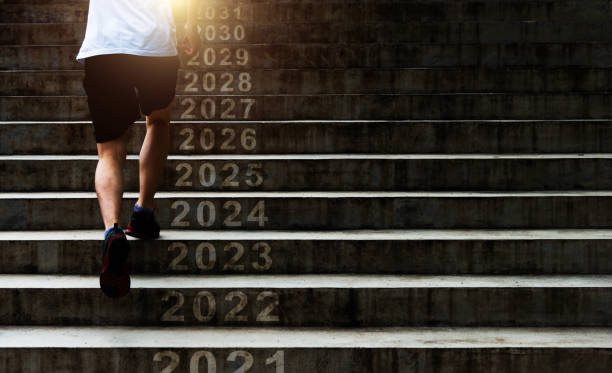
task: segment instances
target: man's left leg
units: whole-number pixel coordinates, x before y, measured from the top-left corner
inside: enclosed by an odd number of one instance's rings
[[[130,57],[119,54],[109,54],[90,57],[85,59],[85,75],[83,83],[87,96],[99,158],[95,176],[95,186],[101,213],[105,228],[102,252],[102,269],[100,275],[100,285],[103,292],[110,297],[122,297],[130,291],[130,278],[127,263],[130,247],[129,243],[119,223],[123,192],[123,168],[125,163],[130,126],[141,115],[130,67]]]

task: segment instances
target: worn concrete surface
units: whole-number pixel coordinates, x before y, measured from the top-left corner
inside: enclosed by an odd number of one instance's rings
[[[355,44],[309,44],[287,43],[269,45],[265,44],[214,44],[210,53],[221,56],[223,48],[229,48],[231,55],[236,53],[236,60],[232,55],[230,63],[246,69],[257,68],[275,69],[284,68],[387,68],[428,67],[470,67],[493,68],[516,67],[564,68],[571,67],[590,67],[609,68],[612,45],[607,43],[479,44],[381,44],[371,43]],[[79,69],[83,67],[74,58],[78,51],[80,45],[40,46],[2,46],[3,54],[0,58],[0,69],[31,69],[38,70],[61,69]],[[209,71],[224,70],[229,66],[220,66],[222,58],[217,58],[205,65],[203,57],[193,57],[193,63],[198,65],[191,67]],[[245,51],[240,59],[238,53],[239,48]],[[183,64],[188,64],[188,58],[182,56]],[[248,60],[243,59],[248,54]]]
[[[502,21],[450,21],[435,20],[420,22],[389,22],[379,21],[375,23],[343,24],[330,22],[318,23],[274,23],[274,18],[266,22],[241,21],[233,19],[228,21],[232,28],[242,25],[245,32],[240,41],[248,43],[345,43],[349,42],[368,43],[385,43],[392,42],[421,43],[425,42],[434,43],[460,44],[477,43],[487,44],[496,43],[544,43],[549,42],[564,43],[598,41],[612,41],[612,37],[607,31],[610,25],[609,20],[591,21],[580,21],[568,20],[564,22],[545,20],[527,22],[510,20]],[[64,45],[78,44],[84,39],[85,23],[29,23],[27,24],[0,24],[0,44],[9,45],[39,45],[43,44]],[[208,45],[221,42],[218,33],[205,38]],[[219,30],[219,21],[213,22],[206,20],[202,25],[214,25]]]
[[[474,190],[487,191],[604,190],[612,188],[612,157],[605,154],[572,154],[539,156],[455,155],[449,154],[416,156],[406,155],[366,155],[338,154],[334,155],[281,155],[267,156],[247,155],[171,156],[165,167],[164,176],[158,190],[169,191],[342,191],[423,191],[467,191]],[[97,163],[97,156],[0,156],[0,192],[75,191],[94,191],[94,175]],[[125,170],[125,191],[139,191],[138,158],[130,155]]]
[[[418,287],[419,281],[425,286],[434,279],[405,281],[406,288],[385,288],[385,279],[369,280],[371,288],[351,287],[332,277],[318,279],[319,284],[306,278],[294,279],[303,283],[303,288],[254,287],[264,279],[243,279],[241,283],[252,283],[250,288],[231,286],[239,281],[233,276],[227,281],[202,279],[194,281],[182,280],[191,287],[173,286],[174,278],[138,282],[134,277],[134,286],[126,297],[111,302],[99,289],[97,276],[92,276],[87,283],[88,288],[70,288],[73,282],[77,287],[82,280],[42,278],[37,283],[48,282],[55,288],[25,288],[35,285],[25,277],[23,287],[16,289],[0,289],[0,294],[5,301],[0,306],[0,325],[114,326],[267,326],[318,327],[461,326],[600,327],[612,325],[612,281],[610,277],[597,278],[594,282],[604,287],[589,287],[589,278],[547,278],[547,287],[538,287],[538,279],[532,281],[536,287],[530,287],[530,282],[491,280],[496,287],[483,287],[489,279],[481,279],[471,284],[469,279],[453,278],[437,282],[438,287]],[[267,281],[286,282],[280,286],[290,286],[294,281],[278,276]],[[577,287],[565,287],[566,282]],[[153,288],[140,288],[149,284]],[[221,288],[212,288],[214,283]]]
[[[361,121],[357,120],[339,121],[261,121],[257,122],[231,121],[189,121],[172,123],[171,154],[330,154],[343,153],[384,154],[461,153],[465,154],[612,153],[612,142],[606,140],[612,136],[612,122],[605,120],[514,121],[510,120],[484,121],[412,121],[408,120],[392,121]],[[95,143],[91,122],[19,122],[0,122],[0,153],[4,155],[25,154],[71,154],[76,155],[95,154]],[[138,154],[145,130],[140,122],[133,126],[129,150],[131,154]],[[45,141],[51,137],[58,141]],[[223,144],[232,139],[228,146]]]
[[[476,93],[487,92],[491,93],[512,92],[596,92],[607,91],[611,81],[610,69],[602,68],[547,69],[525,68],[505,69],[446,68],[362,69],[314,69],[244,70],[234,67],[230,70],[212,72],[185,68],[178,72],[177,92],[184,95],[193,94],[221,93],[229,95],[261,94],[355,94],[418,93]],[[25,70],[10,70],[0,72],[0,84],[3,88],[4,95],[19,96],[85,95],[82,81],[84,72],[78,70],[39,71]],[[240,85],[240,79],[248,78],[249,85]],[[232,80],[228,86],[224,85],[228,80]]]
[[[591,192],[573,191],[563,192],[377,192],[159,192],[156,201],[158,221],[164,229],[173,228],[203,230],[207,229],[254,230],[276,229],[285,230],[392,229],[519,229],[609,228],[612,220],[612,192],[601,191]],[[56,192],[52,193],[0,193],[0,230],[94,229],[102,226],[98,211],[98,203],[94,193]],[[122,221],[126,221],[135,201],[135,194],[127,193],[122,206]],[[83,211],[92,212],[84,216]]]
[[[168,327],[164,328],[72,327],[11,327],[3,329],[0,340],[0,348],[37,348],[49,346],[48,340],[52,340],[52,346],[58,348],[192,348],[234,348],[238,346],[245,348],[367,348],[371,349],[388,348],[442,349],[474,348],[489,349],[510,348],[599,349],[606,357],[612,347],[612,330],[608,328],[356,328],[352,330],[340,329],[296,328],[185,328]]]
[[[610,349],[542,348],[489,348],[485,349],[467,348],[435,348],[428,347],[419,349],[411,348],[327,348],[237,349],[208,348],[204,349],[168,348],[111,348],[95,349],[91,348],[71,349],[66,348],[24,349],[0,349],[0,369],[6,372],[37,373],[43,368],[52,371],[60,371],[90,373],[122,373],[127,371],[136,373],[161,372],[173,362],[178,362],[175,372],[197,372],[194,367],[199,366],[199,372],[211,372],[210,365],[214,361],[215,372],[233,373],[245,363],[244,356],[253,358],[253,364],[248,372],[259,373],[281,372],[328,373],[346,372],[357,373],[386,372],[391,373],[457,373],[461,372],[486,373],[493,371],[500,373],[528,372],[551,373],[563,372],[576,373],[587,371],[593,373],[608,373],[610,364]],[[279,357],[281,353],[283,358],[282,368],[274,364],[273,356]]]
[[[572,118],[595,119],[607,119],[612,117],[610,96],[603,93],[549,94],[483,94],[396,95],[267,95],[229,96],[176,96],[172,109],[172,120],[216,120],[221,119],[246,120],[343,120],[357,119],[376,120],[430,119],[451,120],[459,117],[474,120],[507,119],[547,119],[552,120]],[[89,118],[86,96],[0,96],[0,119],[9,121],[22,120],[85,120]],[[200,110],[204,105],[205,111]]]
[[[602,0],[596,0],[585,3],[568,0],[556,1],[459,1],[453,2],[437,1],[422,3],[415,1],[402,2],[382,1],[366,1],[359,2],[334,0],[322,4],[313,1],[293,2],[270,1],[262,2],[255,1],[243,5],[241,21],[274,20],[281,22],[326,22],[352,20],[361,22],[390,21],[401,22],[423,20],[557,20],[608,20],[609,2]],[[87,5],[80,2],[66,4],[61,2],[44,3],[16,4],[6,3],[2,5],[1,22],[84,22],[87,14]],[[221,3],[230,7],[245,3],[236,0]]]
[[[539,274],[612,274],[612,234],[608,231],[544,231],[534,232],[512,231],[471,231],[459,232],[435,231],[369,231],[319,232],[237,231],[191,231],[165,230],[158,241],[131,240],[132,254],[139,259],[130,261],[130,271],[134,274],[251,274],[255,275],[276,274],[334,273],[373,274],[494,274],[498,275]],[[88,232],[60,231],[43,231],[0,232],[0,273],[98,274],[102,266],[100,254],[101,233],[97,230]],[[229,261],[240,253],[240,257],[232,266]]]

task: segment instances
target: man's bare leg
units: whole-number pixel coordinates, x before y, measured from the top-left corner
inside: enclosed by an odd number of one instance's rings
[[[139,160],[140,194],[139,194],[138,205],[145,208],[150,209],[154,209],[154,204],[153,200],[162,175],[166,160],[168,155],[170,143],[170,109],[165,109],[153,111],[146,119],[146,135],[141,150]]]
[[[127,151],[127,145],[129,138],[129,128],[120,138],[106,142],[97,144],[99,158],[95,175],[95,187],[105,228],[108,229],[115,223],[119,222],[119,218],[124,184],[123,172]]]

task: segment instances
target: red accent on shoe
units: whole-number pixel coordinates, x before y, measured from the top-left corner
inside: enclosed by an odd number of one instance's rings
[[[106,272],[107,271],[109,266],[110,266],[109,259],[110,248],[112,244],[113,241],[118,238],[124,238],[124,236],[120,234],[114,234],[109,240],[106,246],[104,261],[102,269],[102,273]]]

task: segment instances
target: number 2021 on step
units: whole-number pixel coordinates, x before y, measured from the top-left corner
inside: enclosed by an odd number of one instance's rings
[[[223,369],[223,372],[244,373],[251,371],[254,367],[261,371],[260,365],[265,363],[264,371],[271,373],[285,373],[285,352],[281,350],[276,351],[261,361],[256,360],[251,352],[243,350],[236,350],[229,352],[226,358],[219,356],[222,353],[215,351],[202,351],[193,352],[188,360],[189,364],[189,373],[215,373],[222,372],[217,368],[223,364],[227,368],[231,367],[231,371]],[[168,350],[156,352],[153,357],[153,361],[156,363],[160,373],[164,373],[187,372],[187,370],[177,370],[181,365],[181,356],[176,352]]]

